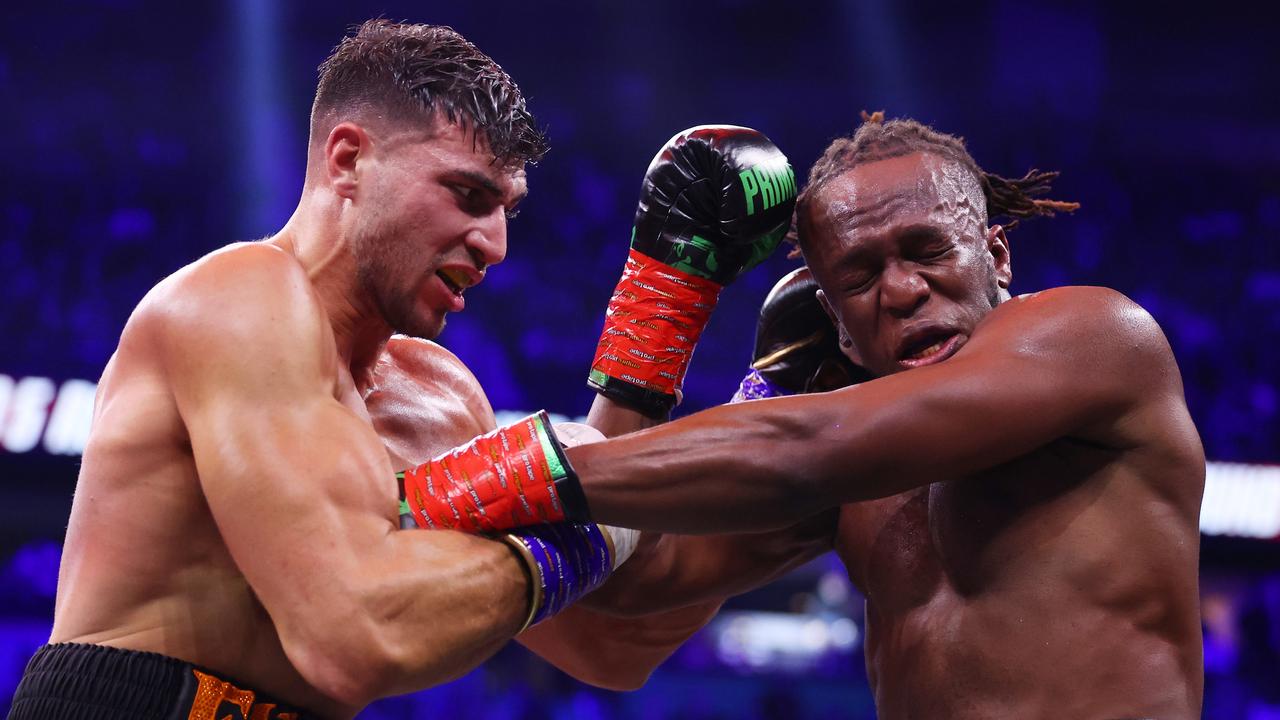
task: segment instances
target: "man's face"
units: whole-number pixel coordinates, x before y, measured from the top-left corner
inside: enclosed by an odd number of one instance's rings
[[[473,145],[472,136],[456,123],[438,122],[431,133],[403,131],[380,138],[366,171],[361,176],[359,202],[364,204],[352,236],[359,282],[393,330],[416,337],[434,338],[443,330],[446,314],[464,309],[463,291],[481,281],[488,267],[498,263],[506,256],[506,221],[527,191],[523,167],[498,167],[482,138]]]
[[[985,228],[985,203],[976,178],[958,164],[926,152],[857,166],[828,182],[811,204],[804,220],[807,233],[804,252],[829,308],[848,336],[850,357],[877,377],[947,360],[966,343],[979,321],[1003,298],[1010,279],[1008,248],[1001,228]]]

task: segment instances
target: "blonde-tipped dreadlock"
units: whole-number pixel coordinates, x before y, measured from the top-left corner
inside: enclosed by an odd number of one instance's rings
[[[1004,227],[1006,231],[1014,228],[1020,220],[1035,217],[1052,217],[1058,212],[1072,212],[1080,207],[1079,203],[1037,198],[1049,192],[1052,181],[1060,174],[1055,171],[1043,172],[1033,168],[1020,178],[1010,179],[982,170],[967,151],[963,138],[938,132],[931,127],[910,119],[885,120],[883,111],[861,112],[862,123],[852,136],[836,138],[812,167],[805,187],[799,195],[796,212],[801,213],[811,198],[831,179],[858,165],[920,152],[929,152],[954,161],[974,174],[983,190],[989,218],[1006,217],[1011,219]],[[796,226],[794,222],[787,239],[796,242]]]

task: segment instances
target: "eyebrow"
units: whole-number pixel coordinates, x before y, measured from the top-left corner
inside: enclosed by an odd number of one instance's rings
[[[889,233],[896,238],[896,242],[916,243],[933,241],[939,239],[947,239],[946,234],[941,232],[937,227],[926,223],[913,223],[901,227],[891,228]],[[862,269],[872,258],[874,253],[861,245],[852,249],[835,263],[836,272]]]
[[[948,237],[940,229],[933,225],[922,223],[914,223],[897,229],[895,233],[899,239],[910,241],[929,240]]]
[[[871,253],[862,247],[857,247],[852,250],[841,257],[836,261],[834,270],[837,274],[861,269],[867,265],[870,258]]]
[[[473,170],[461,169],[456,169],[454,173],[481,187],[484,191],[492,197],[499,200],[503,199],[503,193],[500,187],[488,176],[484,174]],[[514,206],[520,202],[527,196],[528,192],[527,188],[521,193],[511,198],[509,205]]]

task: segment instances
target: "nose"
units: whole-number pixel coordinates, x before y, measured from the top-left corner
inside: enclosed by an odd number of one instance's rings
[[[901,317],[909,317],[927,300],[931,292],[928,282],[912,267],[899,263],[890,263],[883,271],[880,290],[882,307],[894,316]]]
[[[478,267],[483,270],[487,266],[499,264],[505,257],[507,249],[506,226],[506,216],[501,210],[485,217],[482,222],[468,232],[467,239],[467,247]]]

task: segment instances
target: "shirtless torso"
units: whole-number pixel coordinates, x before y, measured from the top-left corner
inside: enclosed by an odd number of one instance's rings
[[[1141,449],[1119,450],[1068,438],[969,479],[934,484],[888,498],[843,506],[835,547],[856,586],[866,594],[866,664],[882,718],[934,717],[1134,717],[1197,718],[1202,688],[1197,574],[1198,518],[1202,462],[1184,441],[1191,430],[1183,412],[1172,412],[1161,425],[1147,425],[1151,435]]]
[[[865,659],[880,718],[1043,718],[1198,717],[1203,688],[1198,598],[1198,516],[1204,473],[1203,452],[1185,406],[1176,367],[1161,337],[1144,332],[1132,357],[1125,359],[1141,400],[1129,411],[1033,449],[999,465],[957,477],[943,468],[933,483],[911,463],[913,489],[842,505],[836,514],[820,515],[785,530],[736,535],[653,535],[612,583],[584,601],[604,611],[643,615],[648,607],[667,607],[743,591],[774,576],[769,572],[833,548],[866,600]],[[1113,292],[1092,288],[1066,288],[1007,301],[973,332],[974,352],[1033,318],[1050,326],[1093,304],[1128,313],[1134,306]],[[802,399],[815,408],[869,393],[871,385]],[[751,452],[762,441],[745,438],[718,458]],[[848,495],[884,492],[857,488],[869,478],[858,473],[846,480]],[[598,402],[595,413],[625,417],[627,410]],[[750,479],[738,478],[737,495],[750,495]],[[732,508],[724,509],[717,522],[739,522]],[[904,481],[887,478],[871,484],[884,489]],[[622,592],[643,585],[651,595]],[[754,407],[783,407],[770,399]],[[906,440],[894,452],[912,451]],[[726,489],[735,473],[724,473]]]
[[[68,527],[51,641],[87,643],[156,652],[210,668],[295,704],[329,716],[352,715],[354,709],[304,678],[282,644],[279,623],[293,613],[274,619],[245,575],[245,558],[234,555],[264,549],[255,535],[288,525],[291,518],[270,513],[267,494],[246,489],[235,512],[260,529],[251,533],[233,517],[215,517],[193,453],[191,432],[180,411],[171,380],[175,368],[164,346],[170,333],[174,305],[194,293],[202,275],[250,272],[248,265],[278,266],[264,272],[286,282],[296,270],[278,265],[291,262],[277,249],[263,245],[246,245],[216,253],[158,285],[133,314],[100,382],[91,438],[87,446]],[[509,551],[491,542],[454,533],[415,536],[429,555],[453,557],[468,567],[441,567],[442,578],[455,570],[479,572],[490,582],[507,574],[510,619],[505,625],[494,618],[493,640],[479,644],[491,650],[517,627],[522,585],[514,562],[504,573],[480,571],[485,563],[510,562]],[[385,473],[353,474],[333,490],[349,511],[381,518],[389,530],[396,519],[391,464]],[[368,412],[347,364],[340,361],[328,324],[316,321],[330,398],[374,437]],[[283,578],[304,575],[281,556],[273,573]],[[313,565],[310,555],[323,549],[299,545],[297,564]],[[318,310],[313,294],[304,290],[298,304]],[[289,480],[291,468],[278,467],[273,482]],[[477,605],[479,616],[487,619],[486,604],[496,612],[495,601]],[[245,416],[246,431],[261,420]],[[319,606],[330,599],[317,597],[309,601]],[[486,558],[472,566],[464,557]],[[309,589],[301,583],[295,590],[304,595]],[[373,619],[352,618],[357,626]]]
[[[1181,377],[1168,343],[1152,316],[1121,293],[1098,287],[1061,287],[1011,298],[1012,263],[1005,228],[987,223],[991,183],[1013,184],[978,171],[959,143],[911,121],[870,122],[852,139],[838,139],[816,165],[798,205],[800,247],[819,289],[814,297],[838,329],[840,351],[875,379],[842,389],[717,407],[662,425],[569,451],[596,520],[677,534],[776,529],[828,508],[841,508],[826,534],[808,529],[791,537],[828,538],[866,598],[866,658],[879,713],[884,718],[1080,717],[1197,718],[1202,696],[1202,657],[1198,604],[1198,520],[1205,470],[1203,450],[1185,403]],[[736,552],[723,538],[668,536],[666,561],[715,568]],[[669,587],[665,598],[714,596],[714,584],[733,585],[730,569],[685,590]],[[787,536],[777,529],[769,535],[739,535],[736,553],[768,559],[760,547]],[[599,400],[592,414],[626,416],[625,410]],[[627,573],[639,576],[647,561],[642,557]],[[1028,213],[1042,207],[1022,197]]]
[[[249,581],[234,551],[250,552],[263,546],[226,537],[235,522],[217,522],[198,474],[190,439],[156,347],[173,293],[192,290],[181,272],[158,287],[138,308],[100,382],[94,434],[86,451],[67,536],[51,642],[87,643],[159,653],[199,665],[326,717],[351,716],[363,702],[342,702],[304,676],[282,643],[280,619],[273,618]],[[390,467],[409,467],[494,428],[494,413],[475,378],[451,353],[428,341],[392,337],[359,386],[335,351],[328,360],[333,400],[377,432]],[[437,682],[462,674],[499,647],[517,628],[526,593],[517,564],[505,545],[455,532],[396,531],[422,553],[424,579],[434,575],[440,588],[432,599],[457,604],[449,622],[431,629],[433,652],[442,655],[433,672]],[[656,665],[714,613],[718,603],[661,614],[642,621],[613,619],[575,608],[522,634],[521,642],[583,681],[620,689],[639,687]],[[345,509],[364,508],[390,525],[398,520],[391,472],[375,477],[348,476],[342,488]],[[211,256],[213,263],[246,262],[283,260],[272,247],[251,244]],[[279,522],[255,507],[250,493],[242,512],[267,532]],[[373,615],[352,614],[342,621],[357,628],[392,624]],[[325,578],[340,585],[333,595],[360,591],[351,579]],[[591,618],[588,628],[608,627],[607,638],[576,630],[584,618]],[[301,547],[296,563],[315,565],[307,556],[319,548]],[[280,557],[279,574],[297,573]],[[332,598],[313,597],[311,605],[333,604]]]

